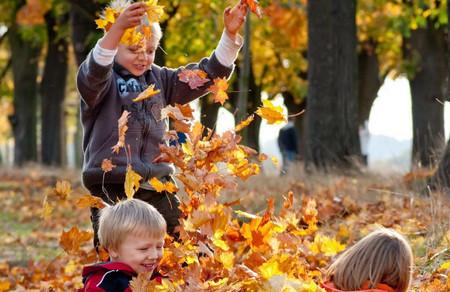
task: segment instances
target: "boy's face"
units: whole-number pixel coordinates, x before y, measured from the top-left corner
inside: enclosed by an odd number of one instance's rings
[[[143,74],[143,73],[150,68],[151,64],[153,64],[155,56],[155,52],[157,47],[157,43],[148,41],[146,45],[142,46],[135,45],[131,46],[120,44],[118,48],[118,52],[116,56],[116,61],[122,66],[135,76],[139,76]]]
[[[148,235],[138,235],[129,233],[117,250],[110,250],[109,253],[113,261],[121,262],[129,265],[136,273],[147,272],[152,273],[159,263],[163,255],[164,237],[158,238]]]

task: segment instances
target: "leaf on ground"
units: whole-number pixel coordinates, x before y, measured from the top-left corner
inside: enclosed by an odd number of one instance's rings
[[[135,98],[134,97],[133,102],[139,102],[150,98],[160,93],[160,89],[154,90],[155,84],[152,84],[149,86]]]

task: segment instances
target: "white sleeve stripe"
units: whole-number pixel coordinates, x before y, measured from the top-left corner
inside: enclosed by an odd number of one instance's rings
[[[117,51],[117,49],[113,50],[107,49],[102,48],[99,44],[99,40],[95,46],[93,50],[93,57],[94,59],[98,64],[103,66],[107,66],[113,63],[115,55],[116,55]]]
[[[99,287],[107,275],[112,272],[118,272],[118,270],[111,270],[105,273],[100,281],[96,286],[97,287]]]
[[[237,35],[235,41],[232,40],[224,30],[222,34],[221,38],[215,52],[217,58],[221,64],[227,67],[231,67],[234,63],[243,44],[242,36]]]

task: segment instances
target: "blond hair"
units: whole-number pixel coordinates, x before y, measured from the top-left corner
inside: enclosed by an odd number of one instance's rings
[[[369,288],[374,288],[379,284],[386,284],[398,291],[403,292],[407,291],[410,285],[413,261],[413,257],[411,248],[406,239],[400,234],[392,229],[380,228],[367,235],[354,245],[340,254],[335,262],[331,264],[327,271],[327,277],[332,280],[336,288],[343,290],[358,290],[362,288],[364,282],[369,281]]]
[[[164,237],[166,230],[166,223],[162,215],[151,205],[139,199],[131,199],[119,202],[115,205],[105,207],[100,211],[99,226],[98,234],[100,243],[106,249],[117,249],[122,243],[126,235],[130,233],[136,235],[141,235],[150,236],[154,238],[159,238]]]

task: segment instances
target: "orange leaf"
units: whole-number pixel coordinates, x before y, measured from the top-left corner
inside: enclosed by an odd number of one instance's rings
[[[207,78],[206,79],[207,73],[202,70],[196,69],[192,70],[184,69],[178,75],[180,81],[188,84],[191,89],[197,89],[202,86],[209,81],[211,80]]]
[[[60,198],[60,199],[65,200],[69,197],[71,192],[72,192],[71,185],[68,181],[57,181],[56,185],[54,189],[54,194]]]
[[[219,102],[222,106],[224,103],[228,98],[226,91],[228,88],[228,84],[226,78],[217,78],[215,79],[214,80],[214,84],[209,87],[207,91],[212,91],[213,95],[214,102]]]
[[[184,122],[179,120],[175,120],[172,124],[174,128],[177,132],[189,133],[190,131],[190,125]]]
[[[90,195],[84,195],[75,202],[76,206],[80,208],[97,208],[101,209],[105,207],[105,204],[101,198]]]
[[[165,119],[169,117],[173,119],[174,120],[184,120],[193,118],[192,111],[193,113],[192,108],[188,105],[182,105],[176,104],[175,106],[169,105],[162,109],[161,112],[161,119]]]
[[[76,254],[80,251],[80,247],[83,243],[88,241],[91,240],[92,236],[93,236],[92,232],[88,231],[80,231],[77,227],[73,227],[67,232],[63,231],[61,235],[59,245],[69,254]]]
[[[149,182],[149,183],[157,192],[161,192],[166,191],[170,193],[174,193],[178,191],[177,187],[171,182],[170,181],[165,183],[162,182],[155,177],[153,177]]]
[[[111,170],[117,166],[115,165],[113,165],[111,160],[107,159],[104,159],[102,162],[101,166],[102,170],[106,173],[107,172],[113,171]]]
[[[135,102],[137,102],[145,100],[150,98],[160,93],[160,89],[154,90],[155,85],[153,84],[148,87],[135,98],[132,100]]]
[[[121,116],[118,121],[118,133],[119,131],[118,137],[118,141],[116,145],[112,147],[113,152],[118,154],[120,149],[121,148],[125,146],[125,136],[126,132],[128,129],[127,122],[128,124],[128,119],[130,112],[124,110]]]
[[[251,115],[244,120],[239,123],[235,128],[235,132],[238,132],[249,125],[254,119],[254,114]]]
[[[250,8],[251,12],[255,13],[258,17],[258,18],[262,18],[262,12],[260,7],[259,6],[258,1],[254,0],[244,0],[244,3]]]
[[[263,100],[263,107],[259,107],[256,113],[264,119],[270,124],[274,124],[284,122],[286,122],[286,119],[283,114],[283,110],[281,106],[276,106],[269,100]]]

